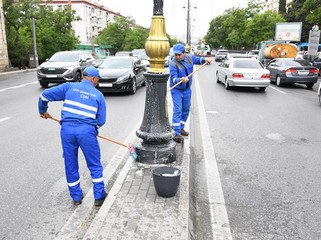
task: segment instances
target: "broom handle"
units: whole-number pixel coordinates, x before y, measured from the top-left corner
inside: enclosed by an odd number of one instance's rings
[[[98,135],[98,137],[103,139],[117,144],[125,147],[128,148],[128,146],[123,143],[117,141],[100,135]],[[59,120],[53,117],[50,118],[55,121],[60,122]]]
[[[206,62],[203,64],[192,72],[193,73],[191,73],[186,77],[188,78],[194,74],[206,65],[207,65],[207,62]],[[179,82],[174,85],[169,89],[166,91],[168,92],[172,90],[172,89],[176,87],[184,81],[182,80],[179,81]]]

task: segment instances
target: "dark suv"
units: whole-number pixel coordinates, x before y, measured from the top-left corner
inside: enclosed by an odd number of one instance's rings
[[[37,74],[38,80],[42,88],[46,88],[51,83],[58,83],[58,84],[66,82],[76,82],[82,80],[82,71],[88,66],[96,66],[95,59],[91,55],[91,54],[85,51],[62,51],[56,53],[48,60],[40,65],[37,69]]]

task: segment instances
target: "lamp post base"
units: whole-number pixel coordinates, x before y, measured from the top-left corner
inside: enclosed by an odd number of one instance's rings
[[[161,143],[155,144],[145,143],[143,141],[136,143],[136,151],[138,156],[136,161],[148,164],[165,164],[174,162],[176,159],[176,145],[174,141],[170,141],[167,143]]]

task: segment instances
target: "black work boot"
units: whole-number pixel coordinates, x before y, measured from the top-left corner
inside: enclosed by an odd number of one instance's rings
[[[188,136],[189,134],[189,132],[188,132],[183,129],[181,131],[181,135],[184,136]]]
[[[176,134],[173,139],[175,142],[179,143],[183,143],[184,142],[184,138],[180,135]]]
[[[100,199],[95,199],[94,205],[97,207],[98,207],[102,206],[107,196],[107,195],[106,193],[105,197],[104,197]]]
[[[79,206],[82,202],[82,199],[85,197],[82,195],[81,199],[77,201],[73,201],[73,202],[75,206]]]

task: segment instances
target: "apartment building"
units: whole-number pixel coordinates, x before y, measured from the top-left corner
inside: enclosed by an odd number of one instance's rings
[[[0,71],[3,71],[9,68],[9,60],[8,55],[7,44],[5,28],[3,10],[3,4],[2,0],[0,0],[0,26],[1,30],[0,39]]]
[[[92,43],[93,39],[104,29],[109,22],[113,22],[116,16],[122,16],[121,14],[113,11],[102,5],[98,2],[94,2],[90,0],[55,0],[45,3],[53,7],[53,11],[60,8],[62,9],[66,6],[71,6],[71,9],[76,11],[76,15],[82,19],[79,21],[72,22],[72,26],[75,32],[75,34],[79,39],[81,44],[88,44]]]
[[[265,3],[266,1],[265,8],[267,10],[278,11],[279,9],[279,0],[266,0]],[[286,0],[286,6],[287,6],[294,0]]]

